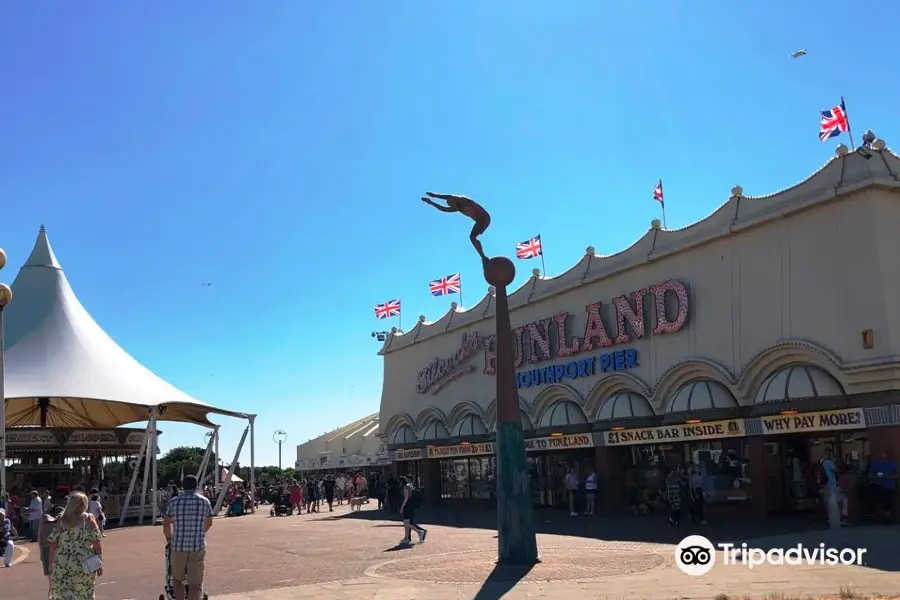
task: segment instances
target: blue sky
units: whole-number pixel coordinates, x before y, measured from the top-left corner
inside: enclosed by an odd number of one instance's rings
[[[898,26],[890,4],[834,4],[834,13],[811,1],[767,4],[651,1],[638,3],[502,1],[354,3],[165,1],[127,6],[110,1],[36,3],[16,0],[0,8],[0,68],[5,82],[0,111],[0,243],[16,267],[25,260],[42,222],[80,300],[113,338],[156,373],[202,401],[259,414],[257,464],[276,463],[275,428],[289,432],[284,461],[292,464],[295,444],[378,409],[383,368],[370,333],[391,323],[374,321],[372,304],[402,296],[405,323],[411,326],[420,313],[437,319],[450,301],[428,295],[428,280],[461,271],[465,304],[472,305],[486,290],[464,219],[441,215],[418,201],[425,190],[465,193],[489,207],[494,222],[484,241],[488,253],[511,253],[514,243],[541,233],[550,276],[568,269],[591,243],[602,253],[619,251],[641,236],[660,211],[651,194],[656,178],[664,178],[669,228],[685,226],[711,213],[738,183],[751,195],[772,193],[807,177],[829,158],[837,141],[818,142],[818,109],[833,106],[844,94],[856,140],[869,127],[890,143],[900,135],[895,114],[900,87],[891,67]],[[202,444],[202,429],[166,424],[160,445]],[[241,423],[224,419],[223,456],[240,438]],[[519,263],[518,286],[539,262]],[[809,56],[791,61],[789,53],[807,47]],[[827,15],[840,21],[822,29]]]

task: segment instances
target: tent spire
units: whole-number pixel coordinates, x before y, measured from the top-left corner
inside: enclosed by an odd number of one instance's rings
[[[48,267],[61,270],[61,266],[55,256],[49,242],[45,227],[41,225],[34,247],[24,266],[27,267]]]

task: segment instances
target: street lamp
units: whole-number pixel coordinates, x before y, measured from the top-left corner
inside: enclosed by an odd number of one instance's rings
[[[4,320],[3,313],[5,308],[11,301],[13,296],[11,288],[7,284],[0,283],[0,399],[2,399],[2,406],[0,406],[0,490],[7,494],[6,469],[6,412],[4,354]],[[0,271],[4,268],[7,262],[7,254],[0,248]]]
[[[282,467],[282,445],[287,441],[287,435],[285,431],[281,430],[276,430],[273,434],[273,441],[275,441],[278,446],[278,466],[280,471]]]
[[[373,331],[370,336],[380,342],[385,342],[391,333],[392,332],[386,331]]]

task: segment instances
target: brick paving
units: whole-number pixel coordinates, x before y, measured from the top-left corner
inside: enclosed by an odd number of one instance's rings
[[[644,598],[651,600],[678,598],[714,598],[722,592],[739,598],[785,592],[789,595],[837,594],[842,587],[872,594],[900,591],[900,555],[896,550],[899,528],[863,528],[834,532],[811,530],[808,525],[794,523],[793,529],[775,520],[755,524],[727,523],[727,528],[703,530],[713,539],[737,541],[766,533],[753,544],[771,547],[823,543],[839,547],[869,547],[868,567],[763,567],[752,570],[719,564],[704,577],[690,578],[674,568],[673,545],[688,531],[673,531],[652,520],[570,518],[556,513],[539,513],[539,541],[543,562],[526,573],[507,568],[495,569],[496,533],[490,528],[493,514],[470,511],[424,514],[422,522],[430,531],[427,544],[401,550],[396,545],[403,533],[399,525],[382,512],[367,510],[349,515],[344,507],[335,512],[271,519],[266,512],[236,519],[217,519],[212,530],[207,558],[207,589],[215,600],[294,600],[299,598],[372,600],[502,598],[510,599],[547,595],[571,598]],[[106,567],[97,589],[97,600],[154,600],[161,591],[163,576],[163,541],[161,527],[137,527],[110,531],[104,542]],[[43,578],[37,551],[19,558],[13,569],[0,569],[0,596],[18,600],[45,599],[47,581]],[[37,550],[27,543],[22,548]]]

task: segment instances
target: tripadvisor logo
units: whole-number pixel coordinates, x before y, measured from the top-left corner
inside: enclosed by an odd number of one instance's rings
[[[704,536],[693,535],[685,538],[677,545],[675,552],[676,564],[681,571],[690,576],[698,576],[706,574],[714,567],[717,560],[717,548],[722,554],[722,564],[727,565],[740,565],[751,569],[765,564],[798,566],[803,565],[863,565],[867,548],[845,548],[841,549],[828,547],[821,543],[816,546],[805,547],[801,544],[787,548],[772,548],[767,550],[751,547],[744,543],[739,546],[731,543],[721,543],[716,546]]]

